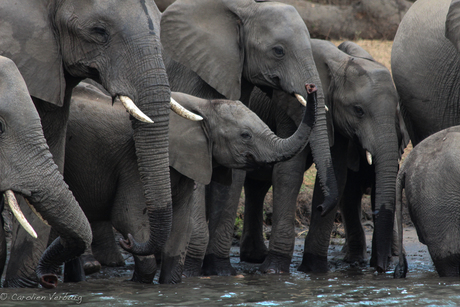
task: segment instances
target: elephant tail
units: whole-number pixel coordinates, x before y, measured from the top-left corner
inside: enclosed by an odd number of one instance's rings
[[[402,192],[405,186],[405,180],[406,174],[403,167],[399,172],[396,181],[396,195],[395,218],[396,220],[395,225],[397,233],[397,241],[399,259],[399,263],[396,265],[394,273],[394,278],[405,278],[408,270],[408,266],[406,256],[403,247],[403,239],[402,206]]]

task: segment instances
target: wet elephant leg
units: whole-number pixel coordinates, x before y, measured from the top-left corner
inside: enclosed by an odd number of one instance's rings
[[[346,235],[346,244],[343,250],[345,253],[344,261],[351,263],[356,263],[354,262],[362,263],[366,262],[366,242],[364,230],[361,223],[361,200],[363,195],[360,183],[360,174],[354,171],[348,170],[347,181],[340,204],[341,213]]]
[[[209,239],[209,230],[207,224],[206,217],[205,194],[205,186],[201,184],[196,183],[196,188],[193,194],[192,217],[192,231],[185,261],[184,266],[183,276],[188,277],[198,276],[201,275],[201,270]]]
[[[95,222],[91,222],[91,227],[93,234],[93,241],[91,245],[92,254],[97,261],[104,266],[115,267],[124,266],[125,262],[118,245],[114,238],[114,234],[111,221],[97,221]]]
[[[255,263],[262,263],[266,258],[268,251],[264,241],[263,228],[263,207],[265,196],[271,186],[271,181],[263,181],[251,178],[249,174],[246,177],[244,186],[245,196],[245,203],[244,218],[243,231],[240,244],[240,260],[243,261]]]
[[[172,227],[170,235],[166,242],[165,246],[162,253],[161,266],[161,271],[159,281],[162,284],[173,284],[181,282],[182,275],[184,268],[185,258],[192,230],[192,213],[193,197],[194,181],[184,176],[180,176],[182,177],[177,186],[179,188],[172,188],[173,210],[173,216]]]
[[[245,171],[237,170],[233,170],[232,185],[226,186],[213,182],[206,187],[206,204],[209,232],[209,243],[203,263],[202,273],[206,276],[215,275],[236,275],[236,270],[230,265],[230,250],[233,238],[234,224],[240,196],[244,181]]]
[[[285,162],[277,163],[274,167],[272,176],[273,186],[273,206],[272,229],[269,246],[269,251],[265,260],[259,269],[261,272],[284,273],[289,273],[289,270],[294,249],[295,237],[295,218],[297,198],[303,179],[306,161],[306,151],[304,150],[292,159]]]

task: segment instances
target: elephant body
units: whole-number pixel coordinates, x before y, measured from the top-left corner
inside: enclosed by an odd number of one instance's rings
[[[310,141],[321,184],[325,198],[324,204],[328,211],[337,204],[337,186],[333,171],[327,134],[324,97],[319,76],[312,56],[310,38],[308,30],[296,10],[291,6],[278,3],[243,0],[234,1],[224,0],[215,1],[207,0],[194,1],[186,0],[178,0],[171,4],[163,13],[161,22],[162,42],[165,49],[165,63],[172,90],[186,93],[203,98],[217,98],[238,99],[249,106],[249,98],[254,87],[259,87],[270,96],[274,90],[281,90],[293,97],[297,94],[305,96],[305,83],[312,83],[318,85],[318,107],[316,111],[316,121]],[[232,222],[236,215],[235,199],[239,198],[239,194],[225,186],[212,181],[206,189],[210,234],[210,241],[203,267],[204,275],[221,275],[236,274],[230,265],[229,253],[231,241],[228,237],[228,231],[233,228]],[[287,262],[276,253],[267,259],[267,266],[277,270]],[[234,182],[242,184],[240,171],[234,171]],[[292,223],[283,216],[279,219],[275,219],[273,223]],[[294,132],[296,128],[281,136],[286,137]],[[284,240],[280,238],[273,243],[277,245]],[[275,249],[284,249],[278,245]]]
[[[454,125],[460,124],[459,108],[460,104],[460,58],[458,46],[460,14],[459,1],[443,0],[437,1],[435,7],[431,1],[422,0],[414,3],[405,15],[399,27],[394,40],[391,56],[391,64],[394,81],[400,98],[401,110],[412,142],[414,146],[431,134]]]
[[[391,245],[393,222],[395,181],[398,169],[398,159],[402,150],[408,142],[408,138],[403,139],[405,129],[397,111],[397,96],[389,71],[382,65],[378,63],[364,50],[353,42],[344,42],[338,48],[328,41],[312,39],[312,48],[314,57],[323,86],[326,90],[325,97],[328,109],[332,161],[339,188],[339,202],[347,237],[347,252],[344,260],[364,262],[366,255],[365,235],[360,222],[361,198],[368,186],[373,188],[373,205],[376,211],[374,217],[375,227],[372,265],[379,270],[385,270]],[[294,224],[297,197],[303,178],[304,171],[310,167],[313,160],[307,146],[304,151],[292,159],[274,166],[273,173],[249,172],[245,180],[245,222],[240,247],[241,261],[262,262],[267,255],[267,250],[263,242],[261,225],[263,221],[262,209],[265,194],[273,183],[273,219],[290,214],[290,224],[285,223],[285,227]],[[328,248],[335,215],[335,210],[325,215],[315,209],[322,203],[322,194],[317,180],[314,189],[311,224],[305,242],[303,260],[299,270],[307,272],[324,272],[328,270],[327,257]],[[260,92],[253,94],[250,106],[266,123],[270,123],[276,133],[282,135],[295,128],[299,118],[298,107],[292,99],[289,104],[284,103],[291,98],[280,92],[275,92],[273,96],[275,106],[270,111],[266,108],[268,98]],[[273,251],[290,260],[293,250],[294,230],[289,231],[290,236],[286,236],[286,229],[273,228],[270,240],[276,236],[275,231],[284,232],[284,242],[290,242],[281,250]],[[366,160],[366,150],[373,158],[370,166]],[[290,270],[286,264],[284,271]]]
[[[173,98],[189,109],[203,117],[203,123],[189,121],[171,113],[170,143],[169,147],[170,156],[171,186],[173,198],[173,222],[172,231],[162,255],[161,283],[176,283],[180,281],[184,267],[186,250],[190,242],[193,251],[189,255],[189,263],[195,263],[194,269],[188,268],[188,274],[199,274],[207,243],[207,230],[203,195],[204,185],[213,180],[225,183],[232,181],[230,168],[252,169],[288,159],[305,147],[314,121],[315,102],[309,102],[305,125],[290,138],[283,140],[276,137],[260,119],[240,102],[224,100],[207,100],[180,93],[172,93]],[[103,253],[108,255],[113,248],[113,234],[105,235],[107,220],[126,238],[130,232],[137,241],[148,237],[148,219],[145,211],[143,190],[134,149],[133,132],[128,116],[118,105],[111,106],[111,99],[91,85],[79,85],[74,91],[67,136],[65,171],[65,179],[92,224],[96,242],[108,246]],[[151,282],[155,273],[155,258],[140,258],[135,256],[135,269],[133,281]],[[112,242],[112,246],[104,241],[104,235]],[[95,246],[99,251],[105,247]]]
[[[26,199],[48,224],[55,228],[59,237],[39,256],[38,264],[32,268],[35,280],[39,280],[42,285],[47,288],[54,288],[57,284],[57,271],[63,262],[71,260],[84,252],[91,242],[92,238],[88,221],[82,212],[64,180],[55,163],[45,140],[39,116],[31,99],[25,83],[18,69],[10,59],[0,56],[0,155],[2,156],[0,166],[0,190],[2,194],[9,189]],[[6,257],[6,240],[2,222],[2,226],[0,230],[0,272],[3,273]],[[32,244],[36,239],[27,234],[27,244]],[[63,211],[67,212],[67,216],[62,216]],[[15,261],[13,255],[9,262]],[[24,205],[21,210],[26,211]]]
[[[19,2],[7,0],[0,3],[0,54],[13,60],[23,76],[41,119],[44,134],[54,159],[62,173],[64,166],[65,138],[72,90],[83,78],[90,78],[101,84],[113,98],[129,98],[148,117],[154,120],[154,124],[133,120],[135,144],[150,220],[154,222],[147,243],[126,242],[122,245],[130,251],[141,254],[149,254],[161,249],[171,228],[172,214],[172,204],[169,181],[168,140],[170,90],[163,61],[159,36],[160,32],[160,13],[153,2],[139,1],[128,1],[122,2],[109,0],[85,1],[61,0],[27,0]],[[34,268],[47,243],[49,230],[31,216],[31,222],[40,234],[38,240],[28,242],[27,234],[21,230],[14,232],[12,254],[17,255],[16,260],[9,262],[4,286],[37,286]],[[146,156],[152,152],[156,153],[155,162]],[[31,245],[29,252],[24,253],[25,245]]]
[[[402,219],[402,190],[405,189],[406,201],[411,219],[415,226],[420,242],[427,245],[431,257],[438,273],[442,277],[449,276],[460,277],[460,216],[458,187],[460,183],[460,162],[458,151],[460,144],[460,126],[454,126],[438,132],[426,138],[415,147],[404,160],[397,178],[396,216],[400,250],[400,260],[395,272],[395,277],[405,277],[407,270],[407,262],[402,251],[403,238]]]

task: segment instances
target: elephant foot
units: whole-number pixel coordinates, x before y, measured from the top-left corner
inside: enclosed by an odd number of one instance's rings
[[[349,263],[355,263],[359,265],[362,265],[367,263],[367,259],[366,258],[361,252],[357,253],[346,252],[344,259],[344,262]]]
[[[243,240],[240,245],[240,260],[245,262],[254,263],[263,263],[268,255],[268,250],[264,242],[253,240]]]
[[[89,275],[100,271],[101,270],[101,266],[100,262],[95,259],[92,255],[82,255],[81,258],[83,262],[83,268],[86,275]]]
[[[201,258],[194,258],[186,256],[183,273],[182,272],[183,277],[193,277],[200,276],[201,274],[201,269],[203,261]]]
[[[326,273],[328,270],[327,256],[320,256],[309,253],[304,253],[301,265],[299,266],[297,270],[302,272],[309,273],[311,272],[316,273]]]
[[[385,273],[388,268],[388,263],[390,263],[392,259],[391,257],[385,257],[388,259],[379,259],[376,257],[372,256],[370,262],[370,266],[374,268],[379,273]]]
[[[265,260],[259,268],[259,271],[263,273],[274,274],[282,274],[286,273],[289,274],[290,272],[291,257],[284,254],[282,254],[274,252],[269,252]]]
[[[147,256],[134,256],[135,264],[133,276],[130,281],[141,283],[145,283],[148,284],[152,283],[157,271],[157,265],[156,260],[154,255]]]
[[[214,275],[223,276],[236,276],[236,270],[232,267],[230,262],[230,258],[222,258],[218,257],[213,254],[209,254],[204,257],[203,263],[202,274],[205,276],[210,276]]]
[[[64,264],[64,282],[77,282],[86,281],[86,277],[82,258],[78,257],[74,259],[69,261]]]

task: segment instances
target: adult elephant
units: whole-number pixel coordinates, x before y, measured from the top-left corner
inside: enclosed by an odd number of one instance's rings
[[[458,26],[460,22],[460,1],[443,0],[437,1],[435,6],[431,1],[419,0],[408,10],[399,27],[394,40],[391,57],[391,66],[394,80],[400,99],[401,110],[412,142],[414,146],[431,134],[451,126],[460,124],[459,108],[460,110],[460,57],[459,53],[460,33]]]
[[[229,181],[224,178],[230,176],[229,168],[253,169],[289,159],[305,147],[314,123],[316,100],[312,86],[306,113],[299,128],[289,139],[280,139],[252,112],[240,102],[227,100],[208,100],[173,91],[172,97],[188,109],[204,118],[202,122],[191,122],[171,113],[170,146],[171,185],[173,196],[173,228],[162,255],[160,283],[180,283],[193,221],[202,223],[196,227],[206,228],[206,219],[204,215],[191,220],[193,205],[203,207],[198,211],[204,213],[204,203],[195,203],[193,196],[195,182],[202,185],[210,182],[212,177],[217,180]],[[91,85],[79,85],[74,90],[68,127],[65,162],[65,179],[92,225],[96,235],[93,250],[101,262],[109,263],[116,253],[111,226],[107,229],[103,221],[108,221],[126,237],[131,232],[138,240],[148,237],[148,222],[144,206],[145,201],[134,149],[133,131],[126,113],[117,106],[112,107],[111,99]],[[134,281],[151,283],[155,273],[155,259],[135,257]],[[199,249],[195,241],[206,242],[207,233],[203,233],[204,238],[198,236],[193,241],[195,250]],[[195,268],[195,275],[200,273],[202,259],[196,259],[199,266]],[[201,248],[203,257],[206,249],[206,243]]]
[[[365,236],[360,221],[360,209],[363,187],[374,187],[373,198],[375,230],[373,244],[373,257],[370,263],[380,271],[387,269],[387,259],[390,251],[393,228],[395,181],[398,170],[398,159],[408,140],[407,136],[403,141],[404,128],[397,112],[398,99],[389,70],[374,60],[370,54],[353,42],[344,42],[338,48],[330,42],[312,39],[312,49],[323,87],[327,89],[325,96],[331,119],[329,129],[332,147],[331,151],[333,164],[339,188],[339,201],[347,235],[347,252],[345,259],[349,261],[364,261],[366,254]],[[277,185],[276,177],[269,173],[252,172],[247,175],[244,186],[246,199],[244,228],[240,246],[240,255],[242,261],[259,262],[263,261],[267,254],[262,231],[263,215],[262,211],[265,194],[273,183],[273,206],[295,207],[300,185],[294,186]],[[303,259],[299,270],[306,272],[324,272],[328,270],[327,259],[328,248],[336,210],[324,216],[318,210],[312,210],[310,229],[305,240]],[[297,103],[291,100],[289,105],[284,102],[289,98],[284,93],[278,92],[273,96],[277,100],[276,107],[268,113],[265,106],[268,99],[259,92],[252,95],[251,106],[264,121],[282,129],[293,129],[300,119]],[[298,175],[297,181],[301,183],[304,171],[311,166],[312,160],[309,151],[305,150],[294,159],[286,162],[287,173]],[[316,180],[313,198],[313,208],[322,202],[322,196]],[[292,255],[292,249],[283,253]],[[277,129],[276,133],[284,133]]]
[[[0,56],[0,156],[0,190],[10,202],[14,203],[13,211],[22,225],[25,222],[21,213],[18,214],[19,207],[15,200],[14,193],[22,195],[47,223],[52,226],[60,237],[49,246],[41,257],[36,268],[36,277],[45,288],[54,288],[57,284],[57,272],[62,263],[72,259],[82,253],[91,244],[92,236],[88,221],[79,207],[75,199],[65,183],[53,159],[45,140],[39,116],[30,97],[27,87],[15,64],[9,59]],[[2,275],[7,255],[6,239],[2,221],[0,231],[0,275]],[[29,229],[29,233],[36,238],[37,236],[33,229]],[[64,209],[67,214],[62,216]]]
[[[170,230],[172,216],[168,160],[168,134],[170,90],[164,66],[159,38],[159,27],[160,13],[153,3],[142,1],[85,0],[81,1],[28,0],[21,1],[6,0],[0,3],[0,55],[13,59],[22,74],[41,118],[44,134],[59,170],[63,170],[66,128],[72,89],[82,78],[91,78],[102,84],[115,101],[118,96],[124,101],[134,101],[143,114],[154,120],[154,124],[133,120],[135,144],[152,229],[148,243],[142,245],[132,242],[125,243],[124,247],[132,252],[146,254],[160,250]],[[20,232],[13,243],[12,254],[19,258],[14,265],[9,265],[4,286],[36,286],[35,267],[42,250],[46,245],[47,229],[40,229],[40,241],[31,241],[26,234]],[[42,227],[35,223],[34,227]],[[26,245],[29,252],[25,253]]]
[[[405,189],[406,201],[411,219],[415,226],[419,241],[427,246],[436,269],[440,277],[460,277],[460,214],[458,201],[459,197],[458,186],[460,182],[460,162],[458,151],[460,144],[460,126],[454,126],[438,132],[426,138],[415,147],[405,159],[397,178],[396,214],[399,251],[399,263],[395,268],[395,278],[406,277],[408,266],[403,250],[402,205],[402,190]]]
[[[316,123],[310,139],[310,143],[325,197],[325,201],[320,207],[326,212],[332,209],[337,203],[337,187],[332,167],[327,133],[324,97],[318,73],[312,56],[309,32],[295,8],[288,5],[272,2],[256,2],[252,0],[178,0],[169,6],[162,15],[161,23],[162,43],[165,49],[165,62],[172,91],[183,92],[204,98],[217,98],[238,99],[248,105],[251,91],[257,85],[270,95],[274,89],[281,90],[293,97],[306,96],[305,83],[312,83],[318,86],[318,106],[316,116]],[[207,201],[210,206],[209,211],[210,242],[203,266],[204,273],[208,275],[217,274],[221,275],[236,274],[230,263],[229,253],[231,242],[226,234],[232,229],[237,208],[233,199],[239,198],[239,194],[230,194],[228,187],[212,182],[207,189]],[[286,262],[284,257],[277,252],[286,241],[284,235],[276,240],[275,246],[267,261],[268,266],[277,269],[281,262]],[[286,229],[288,236],[293,238],[294,230],[290,217],[281,212],[274,219],[274,224]],[[290,182],[291,175],[277,169],[277,179]],[[234,172],[234,182],[241,184],[238,172]],[[280,137],[286,137],[292,134],[295,129]],[[293,240],[289,239],[289,244],[293,245]]]

